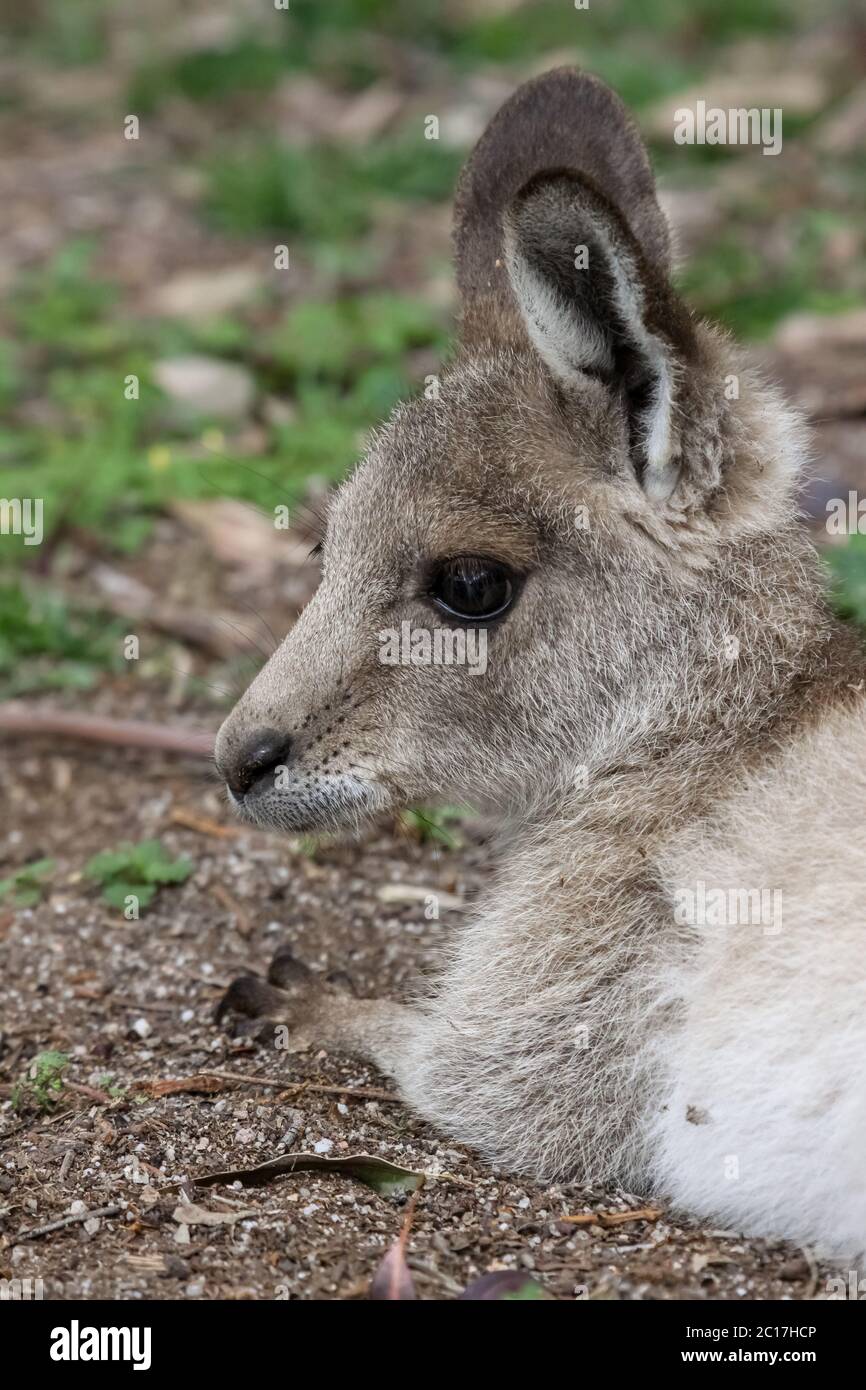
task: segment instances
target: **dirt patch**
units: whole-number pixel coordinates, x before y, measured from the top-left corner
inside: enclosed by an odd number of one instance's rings
[[[221,1185],[195,1194],[201,1207],[240,1219],[209,1226],[178,1222],[179,1182],[204,1172],[255,1164],[282,1152],[368,1153],[430,1174],[418,1200],[407,1251],[419,1297],[450,1299],[473,1278],[493,1269],[529,1269],[557,1298],[804,1298],[823,1288],[823,1273],[795,1248],[684,1225],[663,1210],[658,1220],[573,1222],[568,1217],[646,1207],[645,1194],[534,1184],[488,1169],[470,1152],[426,1127],[400,1104],[363,1095],[388,1083],[354,1059],[325,1053],[289,1058],[250,1039],[225,1037],[211,1020],[222,987],[241,971],[263,969],[275,946],[286,941],[314,969],[347,971],[359,995],[404,994],[414,977],[432,969],[461,912],[453,907],[429,921],[422,905],[384,903],[379,890],[397,882],[453,895],[468,905],[484,871],[486,848],[480,834],[456,850],[418,844],[386,826],[359,842],[305,852],[290,842],[233,825],[216,787],[198,767],[114,752],[6,745],[0,797],[13,826],[0,843],[0,874],[42,855],[56,860],[51,889],[34,909],[0,908],[3,1104],[0,1113],[0,1277],[42,1278],[46,1298],[350,1298],[364,1296],[379,1260],[400,1230],[405,1206],[344,1177],[301,1173],[249,1191]],[[163,889],[139,921],[124,921],[81,873],[91,853],[152,836],[195,862],[185,884]],[[35,1055],[51,1048],[68,1054],[67,1080],[109,1098],[67,1088],[51,1108],[12,1109],[11,1090]],[[217,1072],[233,1074],[211,1093],[150,1095],[136,1083]],[[80,1211],[119,1210],[31,1238],[24,1233]],[[190,813],[205,820],[201,831],[179,823]]]

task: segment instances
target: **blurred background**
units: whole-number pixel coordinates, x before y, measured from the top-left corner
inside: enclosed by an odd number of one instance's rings
[[[0,545],[0,698],[50,694],[65,705],[95,699],[145,716],[160,707],[200,709],[209,727],[292,619],[317,582],[311,559],[322,492],[354,463],[368,428],[434,370],[447,346],[454,305],[449,253],[450,198],[461,161],[499,103],[528,75],[564,61],[585,65],[611,82],[636,111],[651,146],[680,250],[679,279],[693,306],[727,323],[792,391],[817,426],[820,467],[804,498],[822,530],[826,500],[862,483],[866,402],[864,291],[866,287],[866,11],[853,0],[726,0],[594,0],[582,11],[566,0],[411,0],[289,0],[133,3],[129,0],[0,0],[2,159],[0,174],[0,461],[4,496],[43,497],[45,538],[38,548],[6,535]],[[772,159],[755,148],[675,145],[672,111],[701,97],[710,105],[783,108],[784,151]],[[841,605],[866,618],[866,537],[832,547]],[[125,660],[120,641],[134,618],[143,643],[139,662]],[[274,531],[273,508],[290,507],[290,532]],[[439,139],[425,139],[426,117],[437,116]]]

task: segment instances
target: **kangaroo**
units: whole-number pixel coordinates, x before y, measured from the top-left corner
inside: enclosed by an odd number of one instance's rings
[[[671,285],[671,241],[642,139],[618,97],[591,75],[560,68],[522,86],[495,116],[466,164],[457,187],[454,244],[460,302],[459,343],[434,392],[397,408],[330,505],[318,592],[219,730],[215,759],[239,815],[258,826],[295,832],[357,828],[372,816],[436,797],[472,802],[498,818],[494,877],[473,918],[458,929],[440,980],[412,1004],[351,998],[278,951],[266,981],[248,975],[231,986],[223,1007],[287,1024],[296,1047],[326,1046],[370,1058],[421,1116],[495,1165],[547,1182],[565,1177],[656,1193],[692,1216],[811,1245],[830,1256],[859,1260],[866,1248],[866,1091],[860,1071],[866,1045],[866,841],[857,829],[866,800],[866,656],[854,634],[831,614],[814,549],[797,516],[796,485],[809,446],[798,418],[721,332],[693,318]],[[405,624],[412,630],[484,633],[486,665],[382,661],[383,635]]]

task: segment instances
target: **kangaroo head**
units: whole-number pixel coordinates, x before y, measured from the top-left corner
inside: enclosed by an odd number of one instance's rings
[[[722,338],[693,320],[671,287],[669,238],[644,145],[620,101],[588,75],[560,69],[524,86],[497,114],[466,165],[457,192],[455,243],[462,326],[456,357],[427,396],[399,407],[330,506],[320,587],[296,624],[222,725],[216,759],[240,812],[257,823],[295,831],[352,826],[371,813],[442,795],[513,808],[550,793],[594,760],[620,752],[675,704],[694,700],[696,680],[714,682],[706,638],[731,606],[724,580],[739,553],[752,553],[789,522],[797,443],[780,405],[742,371]]]

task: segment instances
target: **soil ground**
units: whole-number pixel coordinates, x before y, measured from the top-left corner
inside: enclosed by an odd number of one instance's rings
[[[66,1075],[80,1085],[119,1094],[103,1102],[69,1089],[51,1109],[3,1110],[0,1275],[42,1278],[47,1298],[348,1298],[364,1296],[376,1266],[403,1223],[404,1206],[340,1175],[294,1174],[252,1190],[223,1185],[197,1191],[194,1200],[211,1212],[249,1213],[231,1224],[191,1226],[175,1219],[183,1180],[330,1143],[331,1156],[366,1153],[430,1174],[417,1202],[407,1251],[419,1297],[451,1298],[474,1277],[494,1269],[529,1269],[557,1298],[808,1298],[823,1287],[823,1272],[799,1249],[690,1226],[663,1208],[657,1219],[574,1223],[571,1216],[646,1208],[645,1194],[535,1184],[487,1168],[471,1153],[428,1128],[398,1103],[363,1096],[388,1084],[353,1059],[324,1053],[293,1058],[217,1030],[211,1015],[224,986],[239,973],[264,969],[276,945],[287,942],[314,969],[347,971],[359,995],[400,994],[417,972],[432,969],[447,933],[460,928],[457,908],[430,922],[420,906],[383,903],[382,885],[405,884],[454,895],[468,904],[484,872],[485,845],[477,834],[455,850],[416,842],[386,826],[359,843],[318,848],[312,855],[289,841],[233,825],[218,788],[200,766],[152,755],[35,745],[9,749],[0,795],[31,851],[57,859],[57,886],[39,907],[0,917],[4,952],[2,1077],[9,1089],[34,1055],[50,1047],[71,1055]],[[156,835],[196,865],[183,886],[165,888],[139,921],[123,921],[79,871],[86,857],[123,837],[136,841]],[[150,1097],[136,1083],[219,1072],[238,1077],[213,1093]],[[114,1207],[117,1213],[31,1238],[26,1233],[74,1212],[77,1201],[92,1211]],[[205,833],[178,824],[177,813],[201,818]]]

